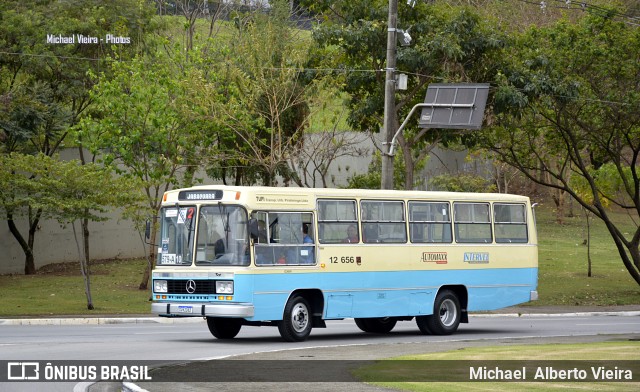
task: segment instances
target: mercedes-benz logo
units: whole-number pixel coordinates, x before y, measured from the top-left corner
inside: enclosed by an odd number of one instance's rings
[[[196,290],[196,284],[194,280],[188,280],[186,284],[186,290],[189,294],[193,294]]]

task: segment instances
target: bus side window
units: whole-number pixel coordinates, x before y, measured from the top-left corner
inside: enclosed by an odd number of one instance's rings
[[[353,226],[358,230],[358,224],[356,212],[356,200],[351,200],[322,199],[317,201],[318,213],[318,239],[319,243],[347,243],[360,241],[358,231],[354,237],[349,238],[349,228]]]
[[[313,239],[314,234],[313,225],[313,214],[304,212],[280,212],[260,212],[254,214],[254,218],[265,223],[269,239],[268,243],[261,241],[259,235],[258,240],[254,242],[255,265],[292,265],[311,264],[315,263],[315,243]]]
[[[492,235],[490,213],[490,205],[487,203],[478,203],[456,202],[454,205],[454,226],[456,238],[456,242],[463,243],[491,243],[493,240]]]
[[[528,243],[528,238],[526,222],[525,206],[522,204],[514,204],[494,203],[494,223],[495,239],[496,243]]]
[[[376,243],[380,242],[389,243],[405,243],[407,239],[406,228],[404,214],[404,203],[401,201],[382,201],[362,200],[360,204],[363,228],[365,235],[363,239],[364,243]]]
[[[424,202],[410,201],[409,206],[410,234],[411,242],[416,243],[452,243],[450,210],[449,203],[445,202]]]

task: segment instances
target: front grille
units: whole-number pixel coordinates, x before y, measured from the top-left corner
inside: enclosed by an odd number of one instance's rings
[[[169,294],[215,294],[215,280],[192,280],[195,284],[195,291],[191,292],[187,292],[187,283],[190,281],[185,279],[186,280],[167,280]]]

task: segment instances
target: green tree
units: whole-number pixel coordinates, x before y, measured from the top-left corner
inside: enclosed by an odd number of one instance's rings
[[[244,170],[235,170],[236,182],[254,183],[259,177],[264,185],[275,185],[277,175],[283,176],[285,182],[290,182],[294,174],[288,163],[294,152],[302,147],[303,137],[310,113],[311,100],[316,96],[322,75],[305,73],[303,69],[309,55],[310,39],[304,37],[304,31],[297,29],[289,20],[289,4],[283,1],[271,2],[270,12],[266,14],[260,12],[238,13],[235,22],[236,27],[227,47],[220,47],[217,55],[224,58],[224,67],[217,72],[218,79],[211,83],[217,87],[209,101],[211,106],[211,120],[219,125],[220,134],[218,147],[225,156],[225,160],[210,164],[208,172],[214,175],[224,172],[232,165]]]
[[[23,86],[19,88],[14,88],[10,98],[0,110],[0,125],[5,133],[0,135],[3,144],[0,148],[0,158],[6,159],[12,154],[18,152],[32,153],[37,152],[47,155],[51,154],[58,149],[49,143],[52,135],[57,134],[66,122],[67,112],[52,100],[51,91],[45,84],[37,83],[30,86]],[[3,218],[6,222],[13,236],[19,244],[25,255],[24,274],[32,274],[36,273],[34,249],[35,237],[39,222],[46,215],[36,199],[26,196],[22,193],[31,189],[26,185],[16,187],[12,185],[18,176],[21,181],[36,181],[36,177],[28,173],[13,173],[15,177],[4,177],[0,184],[2,196],[0,202],[0,206],[4,211]],[[18,222],[18,218],[26,218],[28,227],[26,238],[21,231]],[[17,205],[14,200],[21,200]],[[5,170],[9,170],[10,166],[6,166]],[[24,202],[34,202],[28,205]]]
[[[606,189],[608,194],[613,194],[622,189],[619,182],[620,178],[617,174],[614,166],[610,164],[606,164],[596,170],[592,170],[592,177],[597,181],[599,189]],[[574,176],[570,182],[571,186],[580,197],[587,203],[593,204],[593,194],[589,184],[584,177]],[[587,236],[586,240],[587,252],[587,276],[592,277],[591,241],[591,219],[593,214],[587,208],[582,207],[586,220]],[[609,207],[609,199],[602,197],[601,202],[604,207]],[[626,172],[627,177],[630,173]]]
[[[107,219],[104,214],[108,212],[108,207],[124,207],[136,208],[142,196],[136,182],[123,178],[113,178],[105,168],[94,164],[82,165],[78,160],[64,161],[41,153],[34,155],[13,153],[0,155],[0,184],[7,192],[0,192],[0,216],[10,216],[15,217],[32,214],[35,209],[43,219],[54,219],[66,224],[71,223],[78,248],[81,271],[84,279],[88,310],[94,308],[91,296],[90,275],[88,254],[82,252],[75,228],[75,221],[82,219],[93,221],[101,221]]]
[[[86,250],[88,241],[87,235],[83,229],[79,239],[76,229],[76,222],[80,221],[82,226],[84,221],[103,221],[108,219],[104,214],[115,208],[120,208],[124,210],[125,214],[129,212],[135,213],[138,209],[144,209],[141,205],[144,200],[144,196],[138,180],[125,177],[114,177],[107,168],[93,163],[82,164],[78,161],[58,162],[53,166],[56,170],[49,173],[49,178],[55,179],[49,186],[56,190],[56,218],[60,223],[71,224],[76,242],[81,272],[84,279],[85,293],[87,300],[87,309],[93,310],[94,306],[91,293],[91,280],[89,255]]]
[[[483,177],[471,174],[462,173],[454,175],[444,174],[435,176],[429,180],[430,189],[438,191],[463,192],[496,192],[496,186]]]
[[[113,62],[113,79],[101,79],[92,92],[94,102],[91,115],[84,119],[78,132],[83,144],[93,153],[101,155],[101,160],[119,174],[139,179],[143,185],[148,208],[156,215],[160,208],[163,193],[175,186],[187,186],[192,184],[193,178],[188,166],[198,156],[201,142],[198,124],[185,114],[193,100],[186,100],[191,85],[198,82],[197,77],[170,60],[165,53],[159,52],[156,57],[136,58],[128,62]],[[151,246],[149,252],[149,263],[139,288],[146,289],[150,272],[155,262],[157,247]],[[156,227],[154,223],[150,241],[155,244]]]
[[[433,82],[483,82],[492,74],[491,64],[496,63],[493,59],[502,45],[503,37],[495,28],[484,22],[470,7],[452,7],[448,4],[417,2],[414,8],[404,2],[399,2],[398,28],[408,30],[413,38],[411,46],[397,48],[397,72],[409,74],[408,90],[396,90],[395,119],[395,130],[414,105],[423,101],[428,85]],[[302,1],[304,5],[326,17],[326,21],[314,29],[314,39],[324,48],[336,48],[330,52],[334,57],[334,68],[345,69],[344,82],[342,88],[350,97],[349,105],[350,113],[348,122],[356,130],[375,132],[382,128],[384,95],[388,5],[387,1],[351,0],[347,1]],[[440,141],[450,142],[461,142],[459,133],[432,129],[419,129],[416,121],[411,121],[398,141],[403,152],[405,171],[405,189],[413,189],[416,166]]]
[[[495,124],[491,129],[478,134],[484,147],[492,151],[503,161],[517,168],[531,180],[539,184],[566,192],[588,211],[604,222],[617,248],[623,263],[632,278],[640,285],[640,160],[640,112],[636,109],[640,104],[637,76],[640,72],[640,63],[636,54],[640,52],[640,32],[635,28],[614,20],[615,10],[608,16],[588,16],[575,24],[563,21],[547,28],[533,28],[518,38],[504,55],[507,65],[497,78],[499,85],[496,90],[493,106],[496,113]],[[613,220],[607,204],[627,211],[635,230],[629,233]],[[601,181],[605,166],[608,181]],[[574,185],[584,182],[589,185],[585,188]]]
[[[109,56],[125,58],[143,46],[146,33],[156,27],[152,21],[153,9],[149,1],[127,0],[116,0],[108,5],[98,0],[81,1],[77,0],[59,1],[17,1],[10,0],[0,3],[0,154],[19,152],[26,154],[42,153],[52,157],[63,147],[70,130],[91,103],[89,91],[94,82],[88,72],[104,69]],[[11,232],[21,246],[25,254],[25,274],[35,273],[33,246],[36,229],[41,218],[41,211],[32,208],[31,213],[27,214],[28,224],[26,239],[9,213],[7,223]],[[106,39],[107,34],[130,37],[130,45],[110,45],[106,42],[90,43],[80,42],[80,35]],[[73,37],[73,43],[63,44],[53,43],[54,37]]]

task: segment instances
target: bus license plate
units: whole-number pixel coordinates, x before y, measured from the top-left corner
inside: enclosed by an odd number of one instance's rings
[[[193,310],[192,306],[178,306],[178,312],[181,313],[192,313],[193,311]]]

